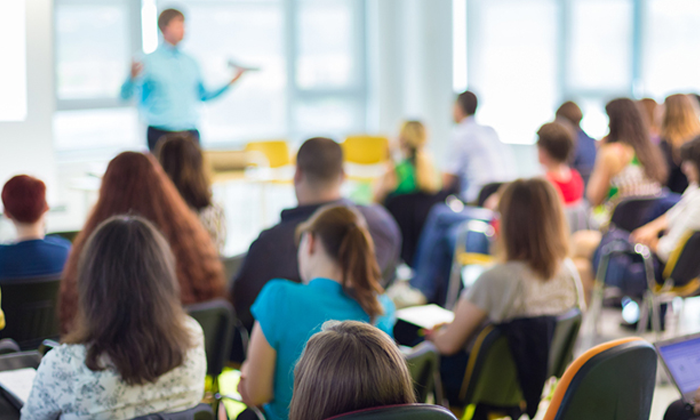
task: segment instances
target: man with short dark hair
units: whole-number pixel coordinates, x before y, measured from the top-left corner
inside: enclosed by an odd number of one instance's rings
[[[236,68],[233,77],[226,85],[215,90],[208,90],[203,83],[199,67],[194,58],[182,52],[178,46],[185,34],[185,16],[177,9],[166,9],[159,15],[158,26],[164,40],[155,51],[144,58],[142,62],[132,62],[130,74],[121,89],[121,99],[128,100],[137,93],[140,112],[148,125],[147,134],[149,151],[153,151],[157,142],[163,135],[174,132],[190,132],[199,142],[199,133],[197,129],[199,102],[214,99],[222,94],[247,71],[242,68]]]
[[[477,96],[472,92],[466,91],[457,96],[453,110],[453,117],[457,126],[454,131],[449,149],[448,159],[445,167],[443,181],[443,189],[453,188],[458,182],[462,199],[466,202],[475,202],[482,187],[489,183],[510,181],[516,177],[515,164],[511,150],[504,144],[500,140],[492,127],[481,125],[477,123],[474,116],[478,105]]]
[[[556,118],[570,124],[576,132],[576,136],[574,141],[575,147],[575,151],[571,159],[571,166],[578,171],[586,186],[594,165],[596,156],[596,141],[586,134],[580,126],[581,121],[583,117],[582,111],[576,103],[572,101],[567,101],[562,104],[556,112]]]
[[[305,221],[321,206],[332,203],[352,206],[351,202],[342,198],[340,190],[345,178],[343,167],[343,154],[340,145],[331,139],[318,137],[307,140],[300,148],[297,154],[297,164],[294,176],[294,184],[298,207],[282,211],[280,224],[262,232],[258,238],[251,244],[242,267],[233,282],[232,295],[235,308],[239,318],[249,331],[252,327],[253,323],[250,307],[260,291],[267,282],[275,278],[287,279],[297,282],[301,281],[298,270],[295,232],[297,225]],[[385,279],[391,276],[398,262],[401,243],[400,231],[396,222],[382,206],[355,206],[365,218],[375,245],[376,257]]]
[[[48,209],[45,197],[45,185],[41,180],[25,175],[19,175],[10,179],[4,186],[2,190],[2,199],[5,216],[14,223],[17,233],[16,241],[11,244],[0,245],[0,283],[9,279],[15,280],[23,278],[41,276],[61,273],[70,250],[71,244],[66,240],[59,237],[45,237],[45,214]]]

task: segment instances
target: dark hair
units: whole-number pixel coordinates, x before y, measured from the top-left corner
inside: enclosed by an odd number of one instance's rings
[[[499,202],[499,210],[501,214],[501,239],[507,261],[522,261],[528,264],[531,269],[545,281],[553,277],[562,261],[568,255],[568,228],[563,212],[561,200],[553,186],[546,179],[535,178],[531,179],[519,179],[505,186]]]
[[[306,140],[298,150],[296,161],[297,167],[308,181],[313,184],[325,184],[336,181],[343,174],[343,152],[341,147],[338,143],[331,139],[322,137],[317,137]]]
[[[330,257],[340,266],[342,273],[341,285],[346,293],[354,298],[372,319],[384,312],[377,296],[384,291],[380,285],[381,273],[375,256],[373,240],[367,230],[364,218],[357,212],[347,207],[339,205],[328,205],[320,208],[313,214],[309,220],[299,225],[296,232],[297,242],[305,232],[312,235],[319,240]]]
[[[76,238],[65,266],[61,284],[59,309],[62,331],[67,332],[75,315],[77,300],[76,285],[79,256],[86,244],[86,240],[101,223],[112,216],[129,213],[141,216],[155,225],[167,240],[176,258],[176,271],[180,286],[182,304],[189,304],[208,300],[225,295],[225,282],[222,263],[210,236],[194,213],[186,204],[171,181],[153,156],[134,152],[122,152],[110,162],[103,177],[98,199],[83,228]]]
[[[683,144],[680,149],[680,156],[682,161],[688,161],[692,163],[695,167],[700,173],[700,136],[694,137],[694,139]]]
[[[174,258],[165,239],[151,223],[140,217],[116,216],[105,220],[89,237],[81,255],[78,273],[78,306],[77,329],[64,340],[70,344],[82,344],[86,346],[85,364],[90,370],[97,371],[113,366],[124,382],[130,385],[139,385],[156,381],[159,377],[182,364],[188,349],[192,347],[192,339],[185,325],[186,316],[180,303],[180,292],[175,273]]]
[[[567,101],[562,104],[557,110],[555,114],[556,118],[562,118],[568,121],[576,127],[579,127],[583,116],[582,112],[580,108],[575,102],[571,101]]]
[[[474,115],[476,111],[478,104],[477,97],[473,92],[469,91],[465,91],[459,94],[457,98],[457,102],[462,110],[466,115]]]
[[[572,130],[560,123],[556,122],[553,122],[542,125],[537,133],[538,137],[537,145],[546,151],[550,157],[558,162],[567,162],[571,156],[574,145],[574,140]]]
[[[648,128],[639,109],[631,99],[625,98],[618,98],[609,102],[605,108],[609,118],[609,134],[606,142],[620,142],[630,145],[633,149],[647,176],[660,183],[664,183],[668,174],[667,166],[659,148],[651,142]]]
[[[165,29],[171,21],[177,18],[184,19],[184,14],[180,11],[176,9],[170,8],[162,11],[159,16],[157,24],[161,32],[164,32]]]
[[[2,200],[5,211],[16,221],[22,223],[36,223],[44,213],[48,210],[48,205],[45,198],[46,185],[40,180],[26,175],[16,175],[6,182],[2,190]]]
[[[415,396],[411,379],[405,360],[393,340],[383,332],[368,324],[355,321],[328,321],[323,326],[321,332],[315,334],[310,338],[302,355],[295,368],[294,391],[290,406],[289,420],[323,420],[344,413],[370,408],[390,405],[415,403]]]
[[[198,144],[190,134],[186,133],[167,134],[157,142],[155,154],[168,177],[172,180],[185,202],[192,208],[198,211],[211,205],[211,190],[204,169],[202,152]]]

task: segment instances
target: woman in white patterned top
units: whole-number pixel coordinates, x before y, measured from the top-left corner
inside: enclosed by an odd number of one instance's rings
[[[186,315],[181,305],[173,258],[166,241],[151,223],[139,217],[115,216],[105,221],[90,237],[82,255],[78,278],[79,300],[77,328],[42,359],[29,397],[21,411],[21,420],[68,419],[96,419],[123,420],[161,411],[179,411],[196,406],[203,396],[206,367],[203,333],[196,321]]]
[[[158,141],[155,152],[157,158],[168,176],[173,182],[187,204],[198,216],[202,224],[210,235],[220,254],[223,252],[227,235],[227,228],[224,210],[219,204],[213,202],[210,185],[204,170],[202,153],[198,143],[186,132],[166,135]]]

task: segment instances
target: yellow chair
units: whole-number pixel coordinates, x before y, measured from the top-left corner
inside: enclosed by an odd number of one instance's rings
[[[347,137],[341,145],[343,149],[344,157],[345,162],[360,165],[374,165],[383,163],[389,159],[389,143],[387,137],[378,136],[358,135]]]
[[[248,152],[240,150],[204,150],[203,155],[205,166],[209,172],[212,182],[216,183],[238,179],[243,179],[245,174],[245,169],[249,166],[253,164],[253,156]]]
[[[261,141],[248,143],[245,148],[246,152],[260,153],[260,154],[264,155],[270,168],[279,168],[292,164],[289,147],[287,142],[283,140],[271,140],[269,141]]]

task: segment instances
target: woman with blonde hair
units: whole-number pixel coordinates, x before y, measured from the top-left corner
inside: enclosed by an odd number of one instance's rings
[[[395,306],[384,294],[379,282],[381,277],[374,253],[374,245],[361,215],[346,206],[330,205],[321,208],[307,221],[297,227],[299,273],[303,284],[281,279],[272,280],[265,285],[251,308],[255,321],[251,335],[246,360],[241,369],[241,379],[237,388],[247,406],[263,406],[267,420],[288,419],[293,383],[292,368],[301,355],[305,343],[328,320],[352,320],[372,323],[390,335],[393,331]]]
[[[502,261],[482,274],[470,288],[465,290],[454,309],[455,317],[452,323],[427,335],[444,357],[441,367],[444,390],[449,401],[453,404],[459,400],[459,393],[468,358],[465,348],[485,321],[500,323],[519,318],[561,314],[575,307],[583,307],[581,284],[574,265],[568,258],[568,231],[560,198],[552,185],[543,178],[516,180],[502,188],[499,210],[501,216],[499,245]]]
[[[700,122],[697,101],[685,94],[675,94],[667,97],[664,102],[664,110],[660,134],[661,138],[660,146],[665,156],[669,169],[669,176],[665,185],[673,192],[682,193],[688,187],[688,181],[680,167],[680,149],[682,145],[691,140],[700,134]]]
[[[399,147],[402,159],[397,163],[390,163],[390,167],[378,183],[375,192],[375,202],[382,202],[389,195],[408,194],[416,192],[423,192],[431,194],[439,191],[441,185],[438,173],[435,170],[431,157],[424,149],[428,139],[426,127],[419,121],[412,120],[403,122],[400,130],[399,139]]]
[[[322,325],[322,330],[311,337],[295,369],[294,391],[290,406],[289,420],[324,420],[343,413],[383,406],[415,403],[415,398],[412,380],[407,368],[406,362],[393,340],[384,332],[368,324],[354,321],[328,321]]]

